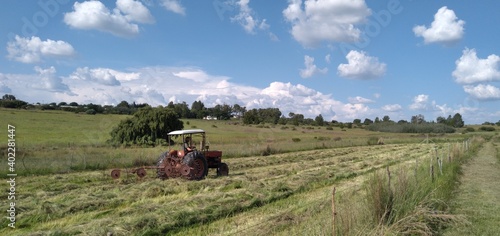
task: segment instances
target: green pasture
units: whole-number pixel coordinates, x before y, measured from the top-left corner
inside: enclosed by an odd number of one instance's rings
[[[21,174],[40,174],[65,173],[73,171],[106,169],[118,167],[128,167],[140,165],[153,165],[160,153],[179,146],[159,146],[155,147],[111,146],[106,142],[110,137],[110,132],[120,121],[130,116],[123,115],[92,115],[61,111],[20,110],[8,109],[0,109],[0,122],[4,127],[0,132],[6,136],[5,143],[0,143],[0,151],[6,153],[7,141],[7,125],[14,125],[16,129],[16,164],[17,172]],[[245,125],[239,120],[222,121],[193,119],[184,121],[184,129],[199,128],[207,131],[208,143],[211,149],[223,151],[223,159],[238,157],[259,156],[309,150],[359,146],[375,144],[380,140],[387,144],[415,143],[426,142],[461,141],[466,137],[460,133],[430,136],[410,134],[397,134],[373,132],[359,128],[341,129],[337,127],[297,126],[272,125],[268,124],[254,125]],[[3,159],[0,163],[4,167],[7,161]],[[0,174],[6,173],[7,169],[0,169]]]

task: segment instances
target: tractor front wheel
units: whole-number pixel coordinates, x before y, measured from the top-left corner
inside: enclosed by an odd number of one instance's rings
[[[229,169],[227,164],[225,163],[220,163],[218,168],[217,169],[217,176],[228,176],[229,172]]]

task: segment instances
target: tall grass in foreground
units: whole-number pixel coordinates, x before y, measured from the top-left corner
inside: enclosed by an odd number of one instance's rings
[[[402,166],[395,170],[387,169],[374,172],[366,181],[362,190],[355,194],[346,192],[337,199],[337,209],[336,234],[341,235],[433,235],[454,224],[467,224],[465,217],[460,215],[453,215],[449,213],[449,207],[446,203],[452,198],[453,191],[457,186],[462,164],[477,151],[485,140],[481,138],[473,138],[467,152],[462,144],[457,144],[450,148],[449,155],[445,158],[441,157],[443,163],[442,174],[439,168],[434,153],[429,156],[433,159],[412,165]],[[434,167],[434,176],[431,176],[432,170]]]

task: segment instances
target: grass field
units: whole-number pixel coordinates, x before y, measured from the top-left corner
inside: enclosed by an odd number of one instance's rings
[[[132,175],[124,175],[118,181],[109,177],[110,168],[119,167],[127,168],[139,163],[154,163],[156,157],[169,147],[111,147],[106,144],[111,128],[127,116],[109,115],[89,115],[64,112],[42,111],[0,110],[0,124],[16,126],[16,171],[19,175],[16,179],[16,229],[2,227],[0,234],[19,235],[107,235],[156,235],[160,234],[179,235],[295,235],[299,234],[316,235],[331,235],[331,193],[333,186],[337,187],[341,199],[356,199],[362,201],[364,183],[372,173],[387,167],[412,169],[418,163],[427,163],[435,154],[435,150],[444,157],[452,145],[462,148],[462,141],[472,135],[452,134],[432,137],[429,143],[424,142],[425,136],[371,132],[356,128],[343,131],[337,128],[328,130],[322,127],[245,126],[235,121],[215,121],[185,120],[184,128],[201,128],[207,130],[211,148],[222,150],[230,169],[229,177],[216,177],[214,172],[210,172],[206,180],[198,181],[188,181],[180,179],[157,180],[151,172],[144,180]],[[0,203],[5,206],[9,204],[7,193],[3,192],[0,196]],[[350,235],[360,235],[365,226],[357,226],[352,229]],[[371,140],[383,138],[385,145],[367,145]],[[0,171],[1,176],[5,178],[8,170],[5,157],[1,164],[6,167]],[[7,145],[0,145],[2,156],[6,156]],[[270,150],[272,155],[263,156],[262,152]],[[3,218],[2,225],[7,225],[7,219]],[[7,127],[1,132],[7,136]],[[347,203],[338,209],[349,207]],[[366,232],[375,232],[369,227]]]

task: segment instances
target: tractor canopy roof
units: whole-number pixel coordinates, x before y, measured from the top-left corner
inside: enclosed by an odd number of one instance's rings
[[[167,134],[170,136],[171,135],[179,135],[192,134],[196,134],[205,133],[205,131],[201,129],[188,129],[186,130],[179,130],[173,131]]]

